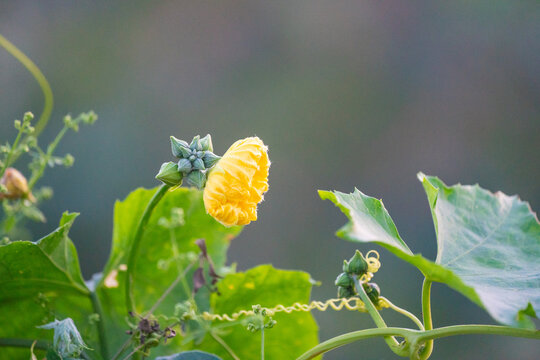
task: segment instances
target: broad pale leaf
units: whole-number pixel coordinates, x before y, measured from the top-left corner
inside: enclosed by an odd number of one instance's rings
[[[506,251],[510,257],[516,254],[521,254],[527,248],[530,252],[525,267],[531,271],[521,273],[526,277],[521,279],[519,274],[513,274],[517,277],[513,279],[511,273],[496,267],[496,262],[480,255],[472,268],[472,263],[459,263],[465,266],[461,268],[440,261],[440,255],[435,263],[418,254],[412,254],[397,233],[393,222],[381,201],[356,191],[350,194],[323,191],[319,192],[322,199],[329,199],[345,213],[350,222],[338,231],[337,235],[348,240],[358,242],[376,242],[400,258],[414,265],[430,280],[444,283],[461,293],[480,306],[485,308],[495,320],[505,324],[523,327],[532,327],[532,322],[523,315],[535,316],[533,308],[538,308],[538,290],[540,289],[538,263],[539,252],[538,223],[528,207],[519,205],[523,215],[528,214],[526,223],[512,223],[513,229],[505,237],[512,236],[513,231],[518,232],[523,225],[529,233],[528,239],[529,245],[512,242],[505,246]],[[445,232],[444,236],[448,236],[448,231],[455,231],[462,239],[455,241],[470,245],[471,237],[478,229],[478,224],[473,224],[466,219],[461,222],[462,227],[458,229],[446,222],[448,218],[443,219],[437,214],[442,210],[437,208],[438,188],[442,182],[436,187],[427,180],[424,181],[439,238],[439,255],[448,244],[441,242],[441,231]],[[448,210],[447,201],[462,205],[467,204],[472,212],[476,211],[462,198],[464,194],[455,192],[445,187],[445,197],[448,196],[441,206],[445,205],[444,209]],[[513,303],[504,295],[513,291],[519,296],[520,290],[524,290],[535,295],[529,300]],[[497,213],[496,209],[490,209],[483,220],[486,224],[488,217]],[[505,264],[523,269],[523,265],[512,264],[513,259]],[[494,222],[485,226],[495,228],[498,220],[494,218]],[[514,287],[523,282],[528,284],[526,288]],[[488,194],[490,193],[477,187],[478,191]],[[444,223],[442,231],[440,221]],[[496,279],[508,279],[502,282]],[[469,253],[463,255],[466,259]]]
[[[433,217],[438,243],[437,263],[452,271],[462,279],[465,284],[473,288],[484,306],[491,316],[500,322],[523,327],[535,327],[528,316],[536,317],[536,313],[540,308],[540,224],[528,203],[522,201],[516,196],[509,196],[499,192],[494,194],[476,185],[472,186],[459,184],[449,187],[436,177],[419,174],[419,178],[423,185],[427,194]]]
[[[309,302],[311,289],[313,282],[306,272],[277,270],[270,265],[262,265],[242,273],[231,274],[218,283],[219,295],[211,295],[212,311],[217,314],[230,314],[242,310],[251,310],[253,305],[259,304],[263,307],[271,308],[279,304],[290,306],[297,302],[305,304]],[[293,312],[289,314],[278,311],[272,318],[278,322],[273,329],[265,329],[265,359],[271,360],[294,359],[318,343],[318,328],[312,315],[305,312]],[[246,329],[246,324],[238,324],[225,330],[221,336],[240,359],[257,359],[261,350],[261,332],[252,333]],[[220,355],[223,359],[233,359],[210,335],[206,335],[204,341],[198,348]]]

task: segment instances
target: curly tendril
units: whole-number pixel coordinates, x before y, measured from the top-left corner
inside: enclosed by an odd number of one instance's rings
[[[336,311],[339,311],[343,309],[354,311],[367,312],[364,304],[358,297],[353,297],[349,298],[335,298],[324,301],[313,301],[308,304],[302,304],[297,302],[290,306],[286,306],[279,304],[271,308],[263,308],[269,316],[273,316],[275,313],[280,312],[290,313],[295,312],[308,312],[312,310],[318,310],[323,312],[330,308]],[[244,316],[250,316],[254,315],[253,310],[241,310],[230,315],[226,314],[212,314],[208,312],[204,312],[202,316],[204,320],[212,321],[216,320],[233,322]],[[379,308],[388,308],[389,306],[386,302],[382,301],[378,305]]]

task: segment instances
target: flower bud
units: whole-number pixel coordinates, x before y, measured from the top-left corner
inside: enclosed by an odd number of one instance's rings
[[[352,278],[348,273],[344,272],[340,274],[336,277],[335,284],[337,286],[347,287],[351,287],[354,286],[354,282]]]
[[[192,163],[194,171],[195,170],[204,170],[205,168],[205,166],[203,160],[199,158],[196,158]]]
[[[156,179],[157,179],[170,186],[178,186],[182,184],[183,175],[178,169],[178,165],[172,162],[166,162],[168,163],[163,163],[157,175],[156,174]]]
[[[357,249],[353,257],[349,260],[348,269],[348,270],[350,274],[354,274],[360,276],[365,274],[367,270],[368,266],[368,264],[360,252]]]
[[[349,273],[349,264],[347,260],[344,260],[342,269],[343,271],[344,272]]]
[[[183,172],[181,173],[187,174],[192,171],[192,166],[191,161],[190,161],[187,159],[180,159],[178,162],[178,171]]]
[[[351,287],[344,287],[340,286],[339,288],[338,286],[338,295],[337,293],[338,298],[349,298],[355,296],[356,294],[353,288]]]
[[[213,152],[213,146],[211,136],[212,135],[208,134],[206,136],[200,139],[201,146],[203,151],[208,151]]]
[[[206,169],[210,169],[212,167],[218,162],[221,157],[214,154],[210,151],[206,151],[202,158],[203,161]]]
[[[377,304],[379,300],[380,293],[380,289],[378,285],[375,283],[368,283],[363,285],[366,292],[366,293],[371,301],[375,304]]]
[[[36,200],[30,192],[26,178],[17,170],[14,168],[7,168],[5,171],[3,176],[0,180],[0,185],[3,185],[4,191],[3,193],[0,193],[0,199],[5,197],[6,198],[15,199],[22,198],[26,198],[32,201]]]
[[[201,142],[200,137],[198,134],[197,136],[195,136],[189,146],[191,150],[197,150],[195,151],[202,150],[202,146]]]
[[[194,170],[187,175],[185,179],[186,179],[186,183],[190,186],[196,187],[196,188],[200,189],[204,188],[206,181],[206,176],[202,171],[198,170]]]
[[[178,158],[188,158],[191,153],[189,146],[185,141],[178,139],[171,135],[170,139],[171,143],[171,147],[173,155]]]

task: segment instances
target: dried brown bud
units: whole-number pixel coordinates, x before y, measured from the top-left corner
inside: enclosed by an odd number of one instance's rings
[[[0,180],[0,184],[4,186],[7,192],[0,193],[0,199],[5,198],[13,199],[24,198],[29,200],[33,202],[36,200],[29,190],[28,184],[26,178],[17,169],[13,168],[7,168],[4,173],[4,174]]]

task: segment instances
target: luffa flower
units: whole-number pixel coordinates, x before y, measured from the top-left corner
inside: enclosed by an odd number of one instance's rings
[[[267,146],[257,137],[250,137],[236,142],[232,145],[209,173],[203,196],[206,212],[225,226],[240,225],[246,225],[257,219],[257,206],[263,199],[263,195],[268,189],[268,176],[270,163],[267,152]]]

